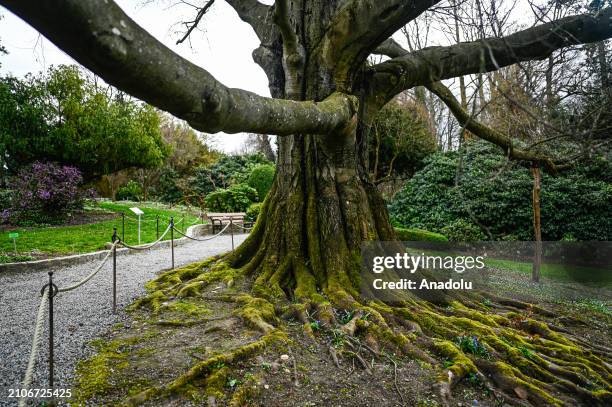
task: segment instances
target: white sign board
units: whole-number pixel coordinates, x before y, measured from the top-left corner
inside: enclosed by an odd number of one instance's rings
[[[139,216],[144,214],[144,212],[140,209],[136,207],[133,207],[129,209],[134,213]]]

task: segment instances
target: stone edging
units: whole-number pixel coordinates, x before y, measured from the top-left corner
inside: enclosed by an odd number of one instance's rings
[[[8,263],[0,264],[0,273],[7,272],[19,272],[49,270],[86,263],[91,261],[102,260],[106,255],[108,250],[94,252],[67,256],[26,262]],[[192,237],[204,235],[210,233],[210,225],[206,224],[199,224],[187,227],[186,235]],[[141,252],[137,250],[126,248],[117,249],[117,256],[121,256]],[[158,243],[152,250],[170,247],[171,240],[165,240]],[[174,239],[174,246],[180,246],[190,241],[187,237]]]

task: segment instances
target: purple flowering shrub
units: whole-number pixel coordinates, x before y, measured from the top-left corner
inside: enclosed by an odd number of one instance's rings
[[[10,208],[2,213],[2,219],[11,223],[22,224],[58,223],[65,219],[68,213],[73,210],[82,208],[84,201],[88,194],[79,187],[83,179],[79,170],[74,167],[48,163],[35,162],[31,165],[20,170],[11,187],[13,194]]]

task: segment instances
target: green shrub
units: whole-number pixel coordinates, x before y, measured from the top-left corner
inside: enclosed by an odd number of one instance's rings
[[[395,229],[397,236],[400,241],[440,241],[444,242],[449,241],[447,237],[441,234],[427,231],[422,229],[414,228],[409,229],[396,227]]]
[[[142,196],[143,191],[138,183],[132,180],[130,180],[126,185],[119,188],[117,192],[117,199],[119,200],[140,201]]]
[[[156,191],[157,198],[161,201],[167,203],[179,203],[183,198],[184,192],[179,186],[181,179],[180,175],[174,170],[170,168],[167,168],[162,170],[157,186]]]
[[[263,201],[268,193],[272,186],[273,181],[275,172],[275,168],[273,165],[264,164],[254,167],[249,176],[247,181],[248,185],[257,190],[258,196],[261,201]]]
[[[442,228],[441,231],[450,241],[457,242],[482,241],[487,240],[485,234],[481,231],[480,227],[464,219],[459,219]]]
[[[245,212],[253,202],[257,201],[257,191],[246,184],[236,184],[227,189],[219,189],[207,195],[205,199],[205,204],[209,211],[218,212]]]
[[[10,208],[12,205],[12,197],[14,193],[15,192],[9,189],[3,189],[1,190],[0,191],[0,211],[6,209]]]
[[[258,203],[254,203],[249,206],[246,212],[246,220],[250,222],[255,222],[257,219],[261,210],[263,203],[259,202]]]
[[[532,188],[533,182],[529,169],[507,159],[496,147],[483,142],[475,141],[466,143],[459,151],[433,154],[426,159],[426,166],[416,174],[390,202],[389,209],[393,225],[407,228],[420,228],[444,234],[451,240],[459,238],[465,241],[468,230],[473,238],[481,239],[477,225],[486,227],[494,240],[533,240]],[[578,163],[573,169],[560,173],[556,178],[543,172],[542,181],[541,208],[543,240],[560,240],[566,235],[578,240],[612,240],[612,177],[612,162],[594,156],[588,162]]]

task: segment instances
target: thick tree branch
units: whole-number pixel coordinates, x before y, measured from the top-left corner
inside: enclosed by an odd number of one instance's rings
[[[338,11],[332,20],[330,26],[321,43],[320,49],[324,62],[335,67],[335,78],[339,88],[348,87],[352,76],[362,65],[375,48],[408,22],[416,18],[440,0],[348,0]]]
[[[461,105],[461,104],[447,87],[440,82],[436,82],[425,85],[428,89],[439,97],[447,106],[458,121],[460,125],[481,139],[488,141],[500,147],[511,159],[526,161],[542,165],[546,170],[552,173],[556,173],[560,170],[566,168],[565,164],[566,160],[559,161],[555,161],[551,158],[537,152],[519,148],[513,145],[513,140],[500,132],[485,125],[476,120]]]
[[[324,134],[345,126],[353,117],[356,107],[354,98],[338,93],[319,103],[294,101],[265,98],[244,90],[227,88],[205,70],[182,58],[150,35],[125,14],[115,3],[109,0],[40,0],[0,0],[1,4],[22,18],[74,58],[109,83],[126,92],[189,122],[196,129],[207,132],[251,132],[282,135],[301,133]]]
[[[569,46],[600,41],[612,37],[612,7],[601,11],[595,16],[586,14],[568,17],[527,29],[502,38],[490,38],[443,47],[429,47],[390,60],[372,67],[370,72],[373,76],[369,78],[372,91],[377,95],[380,103],[384,103],[398,93],[414,86],[465,75],[491,71],[519,62],[546,58],[555,50]]]
[[[396,58],[400,57],[409,53],[410,52],[405,49],[398,43],[392,38],[389,38],[382,43],[371,53],[375,54],[387,56],[391,58]]]
[[[269,39],[267,37],[270,30],[271,22],[271,16],[274,8],[261,3],[257,0],[226,0],[227,3],[234,8],[240,18],[252,27],[260,40],[261,41],[266,43]]]
[[[289,7],[288,0],[276,0],[275,5],[274,22],[279,28],[281,34],[283,47],[283,66],[285,77],[285,92],[287,99],[301,100],[303,71],[306,54],[304,49],[300,42],[297,34],[292,27],[289,20]]]

